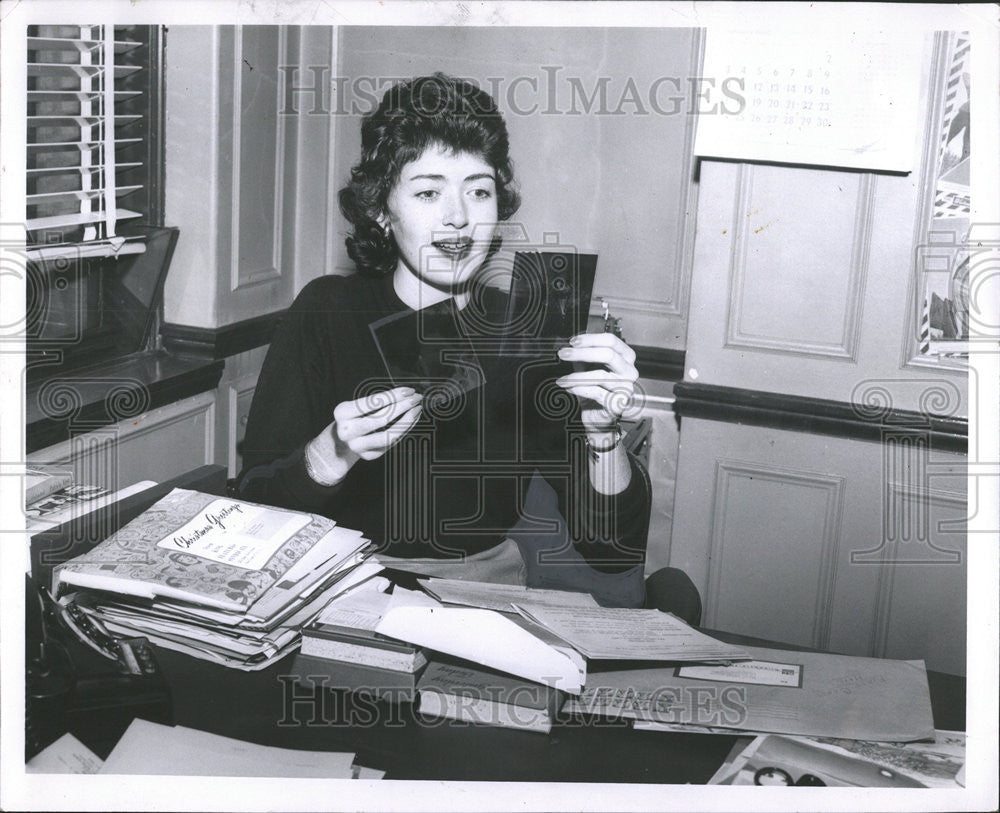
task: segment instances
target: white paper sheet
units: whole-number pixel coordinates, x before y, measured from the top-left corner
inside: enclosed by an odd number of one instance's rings
[[[334,600],[328,604],[318,616],[316,620],[320,623],[366,630],[374,630],[388,608],[392,597],[388,594],[373,590],[359,590]]]
[[[75,737],[71,734],[67,733],[48,746],[25,764],[26,773],[37,774],[93,774],[99,772],[103,763],[101,759]]]
[[[229,499],[219,499],[210,503],[193,519],[157,543],[158,547],[189,553],[209,560],[244,568],[258,570],[264,567],[278,548],[312,520],[308,515],[277,510]]]
[[[571,694],[580,694],[584,677],[579,668],[569,657],[553,649],[517,624],[497,612],[475,608],[445,607],[426,595],[422,600],[407,596],[412,591],[403,591],[376,627],[379,633],[555,687]],[[405,601],[421,601],[422,606],[404,606]]]
[[[102,774],[166,775],[187,776],[260,776],[277,777],[352,778],[355,753],[309,751],[280,748],[259,745],[180,726],[166,726],[136,718],[128,728],[100,770]]]

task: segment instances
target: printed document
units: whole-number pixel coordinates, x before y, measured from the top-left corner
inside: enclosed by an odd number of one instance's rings
[[[528,607],[597,607],[597,603],[589,593],[529,588],[523,586],[438,578],[417,579],[421,587],[444,603],[476,607],[510,613],[515,612],[513,605],[515,603]]]
[[[750,656],[742,648],[721,642],[696,630],[674,616],[655,610],[609,608],[516,606],[525,617],[545,628],[568,643],[589,659],[692,661],[747,660]]]
[[[196,517],[157,543],[157,546],[194,555],[217,562],[254,570],[262,569],[282,544],[312,521],[309,515],[278,510],[228,499],[219,499],[208,504]]]

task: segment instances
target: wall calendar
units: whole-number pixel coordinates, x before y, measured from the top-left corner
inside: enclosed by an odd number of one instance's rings
[[[902,172],[912,172],[921,128],[918,106],[929,44],[924,38],[865,33],[750,31],[708,29],[705,62],[700,89],[696,154],[711,157]]]

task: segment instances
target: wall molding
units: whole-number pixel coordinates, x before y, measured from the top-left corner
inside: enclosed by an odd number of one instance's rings
[[[595,294],[592,299],[590,315],[603,315],[599,302],[603,301],[607,302],[609,308],[615,316],[631,313],[637,314],[659,316],[681,316],[676,307],[670,303],[652,299],[626,297],[614,295],[600,294]]]
[[[966,453],[968,444],[968,421],[964,418],[937,416],[909,410],[886,409],[873,414],[847,402],[682,381],[674,385],[675,411],[682,417],[691,417],[860,440],[883,442],[886,437],[912,436],[926,439],[933,450]]]
[[[807,342],[744,332],[741,326],[743,312],[745,283],[748,264],[747,213],[751,206],[755,165],[744,163],[739,165],[732,225],[731,253],[725,347],[856,363],[865,288],[867,280],[875,196],[876,179],[873,173],[859,174],[847,292],[841,338],[835,342]]]
[[[282,310],[258,316],[228,325],[214,328],[165,323],[161,327],[161,334],[165,348],[173,352],[215,359],[223,359],[268,344],[275,328],[286,311]],[[683,377],[685,361],[685,351],[636,344],[633,349],[636,353],[636,364],[642,378],[666,381],[680,381]]]
[[[636,345],[632,347],[636,354],[635,364],[639,371],[640,377],[664,381],[679,381],[683,379],[685,367],[685,351],[641,345]]]
[[[239,199],[241,172],[242,113],[243,65],[243,28],[240,24],[234,30],[233,56],[231,65],[233,80],[230,128],[231,135],[230,148],[232,167],[230,182],[230,242],[229,246],[230,290],[237,290],[241,285],[239,240],[240,236],[240,204]]]
[[[840,545],[840,532],[843,509],[845,479],[839,476],[766,466],[739,461],[717,460],[712,507],[709,552],[708,589],[706,599],[706,626],[717,626],[716,612],[722,576],[725,546],[726,514],[730,485],[735,478],[767,480],[802,488],[815,488],[826,492],[822,537],[819,547],[819,563],[813,611],[813,627],[810,645],[816,649],[828,648],[835,593],[836,568]]]
[[[165,323],[160,328],[165,349],[175,353],[219,360],[269,344],[275,328],[286,311],[282,310],[260,315],[225,326],[211,328]]]

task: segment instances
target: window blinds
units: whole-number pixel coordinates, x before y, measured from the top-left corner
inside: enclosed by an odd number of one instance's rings
[[[141,253],[146,249],[141,239],[123,234],[121,225],[144,214],[128,208],[128,196],[143,188],[143,105],[141,83],[130,83],[128,79],[144,69],[128,56],[139,51],[143,43],[116,35],[115,26],[31,26],[28,31],[28,81],[26,222],[29,260],[46,260]]]

